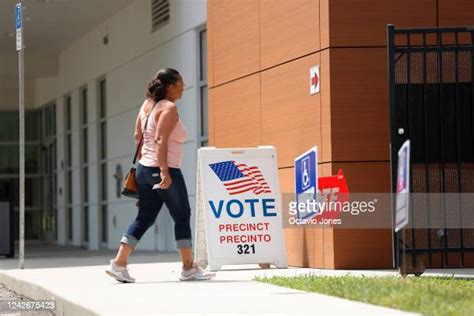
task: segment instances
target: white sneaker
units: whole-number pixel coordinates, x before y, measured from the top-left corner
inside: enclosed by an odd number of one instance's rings
[[[128,268],[119,266],[116,264],[115,260],[110,260],[110,264],[108,268],[107,268],[105,272],[110,276],[112,277],[118,281],[124,283],[134,283],[135,279],[130,276],[128,272]]]
[[[216,273],[206,271],[200,267],[197,263],[194,263],[192,268],[188,270],[184,270],[184,267],[183,269],[180,278],[181,281],[190,281],[209,280],[215,277]]]

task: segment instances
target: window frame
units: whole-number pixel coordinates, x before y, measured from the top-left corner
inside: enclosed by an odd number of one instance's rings
[[[108,243],[108,216],[109,218],[108,209],[108,176],[107,145],[107,81],[105,75],[97,79],[97,105],[98,103],[97,112],[97,151],[98,173],[97,172],[99,187],[98,193],[99,223],[99,241],[102,247],[107,247]]]
[[[73,186],[72,175],[73,171],[72,160],[72,93],[64,94],[63,100],[64,116],[64,188],[64,199],[66,223],[66,241],[73,244]]]
[[[203,125],[205,121],[203,116],[206,111],[203,110],[205,106],[207,110],[207,114],[209,114],[208,82],[207,81],[208,75],[207,58],[207,29],[206,25],[201,26],[196,29],[197,63],[197,70],[196,79],[197,85],[196,89],[197,101],[196,99],[198,120],[197,129],[197,148],[205,147],[209,146],[209,131],[207,126],[207,135],[204,131],[204,125]],[[204,104],[204,97],[203,90],[206,90],[207,98],[206,104]],[[203,36],[205,34],[206,38],[205,42],[206,48],[204,51],[203,47],[204,42],[203,40]],[[205,56],[203,56],[205,51],[206,52]],[[206,122],[209,122],[208,117]]]
[[[89,103],[89,90],[86,84],[79,89],[79,114],[78,119],[80,143],[80,158],[79,163],[81,190],[81,219],[82,223],[81,228],[81,243],[84,245],[88,245],[90,237],[89,234],[89,223],[90,197],[88,187],[89,189],[89,176],[90,178],[89,169],[90,157],[88,149],[89,139],[89,113],[88,109]]]

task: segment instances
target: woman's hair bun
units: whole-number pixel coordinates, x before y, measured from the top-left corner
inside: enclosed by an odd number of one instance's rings
[[[177,81],[181,79],[180,73],[173,69],[169,68],[164,68],[159,71],[152,80],[148,82],[146,90],[146,97],[153,100],[157,102],[166,98],[166,87],[171,84],[176,84]]]
[[[156,78],[155,78],[148,82],[147,87],[146,93],[146,97],[155,100],[155,102],[159,101],[159,99],[164,99],[166,94],[166,89],[162,84],[161,80]]]

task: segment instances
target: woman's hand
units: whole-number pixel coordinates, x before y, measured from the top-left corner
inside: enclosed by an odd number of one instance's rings
[[[161,179],[162,179],[160,183],[158,184],[160,189],[167,189],[171,186],[172,182],[171,175],[170,177],[169,170],[165,169],[166,170],[161,170],[160,175]]]

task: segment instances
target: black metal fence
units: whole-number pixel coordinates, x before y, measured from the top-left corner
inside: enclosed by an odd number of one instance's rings
[[[392,183],[392,192],[396,191],[397,152],[405,140],[411,139],[410,185],[412,193],[474,193],[474,28],[462,27],[455,28],[397,29],[388,25],[388,61],[390,104]],[[459,229],[445,228],[430,228],[430,221],[439,219],[429,218],[434,215],[447,217],[455,214],[463,221],[474,221],[474,208],[458,206],[454,209],[442,200],[440,212],[430,212],[430,207],[435,207],[427,194],[427,202],[428,212],[418,212],[424,216],[417,216],[417,206],[411,205],[410,221],[425,221],[427,229],[409,228],[405,230],[403,243],[409,253],[425,253],[424,262],[429,267],[457,267],[474,266],[474,229],[467,229],[460,225]],[[399,247],[402,234],[397,235],[395,248]]]

